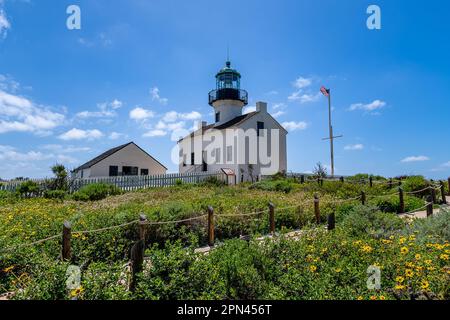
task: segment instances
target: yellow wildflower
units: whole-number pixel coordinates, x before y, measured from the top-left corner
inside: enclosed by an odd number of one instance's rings
[[[396,278],[396,282],[401,283],[405,282],[404,281],[404,277],[400,276],[397,276]]]
[[[363,300],[363,297],[362,296],[358,296],[357,299],[358,300]]]
[[[448,260],[449,256],[446,254],[441,254],[440,257],[441,260]]]
[[[405,288],[405,286],[403,285],[396,285],[395,288],[395,290],[404,290]]]
[[[11,266],[6,268],[2,271],[6,273],[7,273],[11,272],[14,268],[14,266]]]
[[[309,268],[311,272],[316,272],[317,268],[315,265],[311,265]]]
[[[410,250],[406,247],[402,247],[401,249],[401,253],[403,254],[407,254],[409,251]]]
[[[414,276],[414,272],[410,269],[406,269],[405,271],[405,275],[410,278],[412,278]]]
[[[381,300],[386,300],[385,296],[382,295],[378,298]]]
[[[370,300],[377,300],[377,297],[376,296],[372,296],[371,295]]]
[[[427,259],[426,261],[425,259],[425,264],[429,265],[433,262],[432,261],[431,259]]]
[[[364,246],[363,246],[361,250],[365,253],[369,253],[373,251],[373,248],[371,246],[367,245],[366,245]]]
[[[420,260],[421,259],[421,255],[420,254],[416,254],[415,257],[416,260]]]
[[[79,288],[75,289],[70,292],[70,296],[73,298],[78,296],[84,291],[83,287],[80,286]]]
[[[422,280],[421,283],[421,287],[424,291],[425,290],[429,288],[429,282],[425,280]]]

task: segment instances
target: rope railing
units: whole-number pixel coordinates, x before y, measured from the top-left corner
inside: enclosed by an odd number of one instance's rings
[[[90,230],[75,231],[70,234],[74,235],[90,234],[107,231],[124,227],[139,223],[144,226],[165,225],[183,223],[203,219],[208,217],[208,214],[204,214],[193,217],[184,219],[168,221],[147,221],[143,222],[139,220],[135,220],[117,225],[101,228]],[[41,244],[51,240],[59,238],[64,234],[59,233],[58,234],[42,239],[33,242],[6,248],[0,250],[0,252],[6,252],[20,248]],[[263,210],[255,211],[244,213],[222,214],[218,214],[213,217],[217,218],[234,218],[260,215],[267,212],[267,208]],[[362,199],[361,195],[346,199],[335,199],[325,202],[328,204],[339,204],[347,202],[356,201]],[[316,202],[314,198],[309,200],[305,200],[298,204],[294,205],[277,208],[277,211],[281,211],[300,207],[300,206]],[[389,194],[377,195],[377,196],[368,194],[365,198],[380,198],[393,196],[398,194],[398,192]],[[434,188],[431,185],[421,190],[410,192],[406,192],[404,193],[410,195],[423,192]],[[431,204],[428,202],[425,206],[403,214],[409,215],[422,210]],[[436,190],[441,188],[440,185]]]
[[[412,195],[424,192],[431,189],[431,187],[429,186],[425,188],[420,190],[409,192],[405,192],[405,194],[410,195]]]
[[[415,215],[413,214],[421,211],[422,211],[428,207],[428,206],[433,204],[432,202],[428,202],[430,203],[426,203],[423,207],[404,213],[401,213],[401,215]]]

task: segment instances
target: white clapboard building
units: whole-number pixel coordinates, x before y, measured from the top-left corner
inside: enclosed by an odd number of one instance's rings
[[[72,178],[96,178],[122,176],[139,176],[158,175],[165,174],[168,169],[148,153],[133,142],[132,142],[113,148],[105,152],[77,168],[72,171]]]
[[[287,131],[268,113],[266,102],[256,102],[256,110],[243,115],[243,109],[248,103],[248,93],[240,88],[241,75],[235,69],[231,68],[231,64],[228,60],[225,67],[216,74],[216,89],[209,93],[209,103],[214,109],[214,123],[209,124],[202,122],[198,129],[178,142],[180,153],[179,173],[202,172],[211,172],[222,171],[235,176],[236,181],[255,181],[261,175],[269,175],[287,171],[286,144]]]

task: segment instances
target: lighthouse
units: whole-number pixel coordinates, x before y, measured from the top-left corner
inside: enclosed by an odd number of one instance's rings
[[[231,67],[231,62],[227,60],[225,67],[220,70],[216,75],[216,89],[211,91],[209,94],[209,104],[214,108],[215,120],[214,126],[218,126],[238,117],[242,115],[242,108],[248,104],[248,93],[240,88],[240,84],[241,76],[239,72]]]
[[[209,124],[204,120],[199,127],[188,135],[178,141],[179,151],[179,173],[212,172],[221,172],[227,175],[227,183],[236,183],[246,181],[255,181],[259,175],[270,175],[287,170],[286,141],[287,131],[277,120],[270,115],[267,109],[267,102],[255,102],[254,111],[243,114],[243,109],[248,103],[248,94],[246,90],[241,89],[241,74],[231,66],[229,59],[215,76],[216,88],[209,92],[209,104],[214,110],[214,121]]]

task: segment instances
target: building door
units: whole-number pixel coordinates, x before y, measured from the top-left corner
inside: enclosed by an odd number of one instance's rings
[[[203,172],[207,172],[208,170],[208,166],[206,160],[207,155],[206,151],[203,151],[202,162],[202,170]]]

